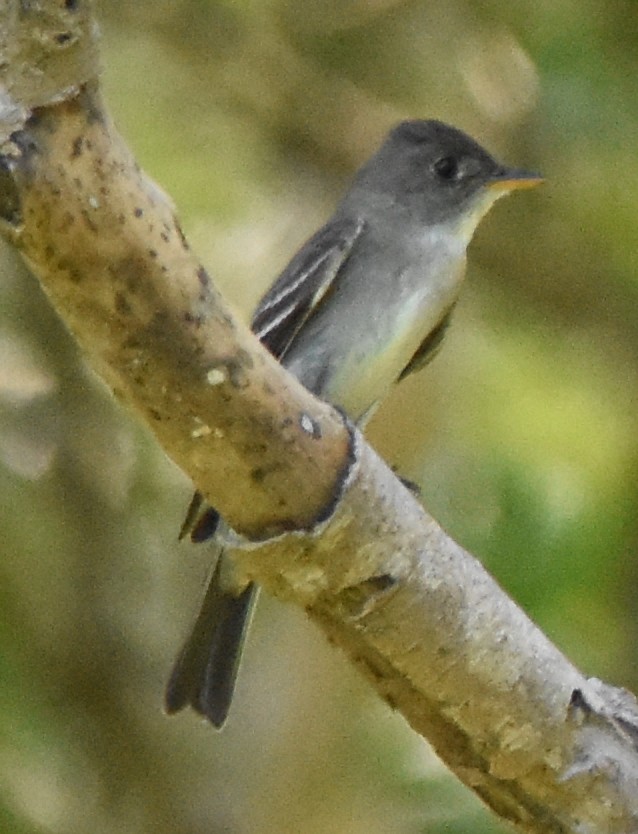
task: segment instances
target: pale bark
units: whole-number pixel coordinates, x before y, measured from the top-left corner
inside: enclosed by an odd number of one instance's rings
[[[135,409],[166,450],[239,533],[235,543],[238,569],[278,596],[302,606],[365,673],[383,698],[428,739],[448,766],[502,816],[529,832],[638,832],[638,770],[636,709],[633,696],[582,676],[507,597],[475,559],[453,542],[367,445],[331,408],[313,398],[281,369],[231,313],[183,238],[168,199],[138,169],[105,113],[97,88],[95,33],[89,4],[9,2],[0,7],[0,38],[4,51],[0,72],[0,212],[5,236],[18,247],[69,327],[116,394]]]

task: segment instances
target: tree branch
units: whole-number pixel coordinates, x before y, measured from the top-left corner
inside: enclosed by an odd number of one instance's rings
[[[133,407],[150,427],[170,456],[181,466],[236,530],[258,538],[286,530],[309,526],[329,511],[349,462],[349,434],[339,413],[315,399],[283,369],[231,312],[187,244],[166,195],[140,171],[105,113],[94,82],[74,87],[68,97],[32,109],[21,130],[15,130],[15,113],[24,112],[20,102],[9,108],[12,132],[4,147],[0,205],[7,234],[18,247],[66,323],[117,396]]]
[[[186,243],[167,198],[138,169],[103,108],[96,81],[95,31],[89,3],[6,4],[0,12],[0,37],[9,58],[0,71],[0,215],[5,236],[17,246],[78,341],[117,395],[135,409],[166,450],[236,530],[236,567],[279,597],[301,605],[366,674],[381,695],[432,743],[444,762],[500,815],[530,832],[628,832],[638,830],[637,709],[631,695],[583,677],[502,592],[477,561],[452,541],[341,416],[309,394],[277,364],[230,311]]]

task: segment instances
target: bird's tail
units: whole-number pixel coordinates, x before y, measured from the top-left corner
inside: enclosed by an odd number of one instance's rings
[[[251,583],[235,596],[222,586],[221,576],[223,557],[222,553],[214,569],[196,622],[174,665],[165,693],[165,709],[168,714],[173,714],[188,706],[209,720],[217,728],[221,728],[226,720],[233,695],[244,642],[251,614],[257,595],[257,586]]]

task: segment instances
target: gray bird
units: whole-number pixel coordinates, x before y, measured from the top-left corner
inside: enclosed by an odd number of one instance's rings
[[[362,427],[393,385],[424,365],[433,357],[447,328],[465,273],[466,249],[480,220],[499,197],[515,189],[535,186],[542,181],[539,175],[501,165],[468,135],[439,121],[406,121],[393,128],[375,155],[361,167],[330,221],[306,242],[261,300],[253,316],[252,330],[267,348],[314,394],[344,409],[351,419]],[[258,588],[252,583],[240,583],[222,552],[213,571],[198,618],[176,662],[167,687],[165,703],[168,714],[190,706],[219,728],[226,720],[234,689],[243,643]],[[220,519],[215,509],[202,507],[202,497],[196,493],[181,532],[197,542],[214,537]]]

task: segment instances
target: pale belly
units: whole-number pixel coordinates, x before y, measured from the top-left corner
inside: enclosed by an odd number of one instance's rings
[[[382,348],[377,345],[377,353],[366,356],[351,354],[333,374],[330,382],[322,393],[324,398],[341,406],[353,420],[358,421],[364,416],[371,416],[366,413],[387,395],[389,390],[416,351],[421,341],[418,337],[407,340],[397,339]]]
[[[342,360],[333,370],[331,377],[322,394],[326,400],[339,404],[355,422],[369,417],[377,404],[386,397],[391,388],[430,332],[437,326],[456,300],[460,282],[459,278],[438,289],[434,298],[430,289],[430,293],[416,294],[402,306],[399,313],[392,315],[392,321],[387,321],[386,326],[376,329],[372,323],[367,332],[363,333],[357,347],[344,353]]]
[[[405,243],[398,249],[390,246],[378,253],[375,260],[362,258],[360,263],[351,265],[352,272],[347,281],[299,335],[284,359],[284,364],[316,395],[343,408],[353,421],[361,422],[387,394],[429,333],[441,322],[456,300],[465,269],[465,250],[457,239],[438,235],[431,230],[427,238],[407,242],[416,250],[410,253]],[[377,267],[374,288],[369,285],[369,262]],[[407,263],[405,272],[396,273],[396,261]],[[366,293],[374,292],[374,305]],[[389,276],[387,280],[378,280],[385,275]],[[384,259],[388,269],[383,270]]]

